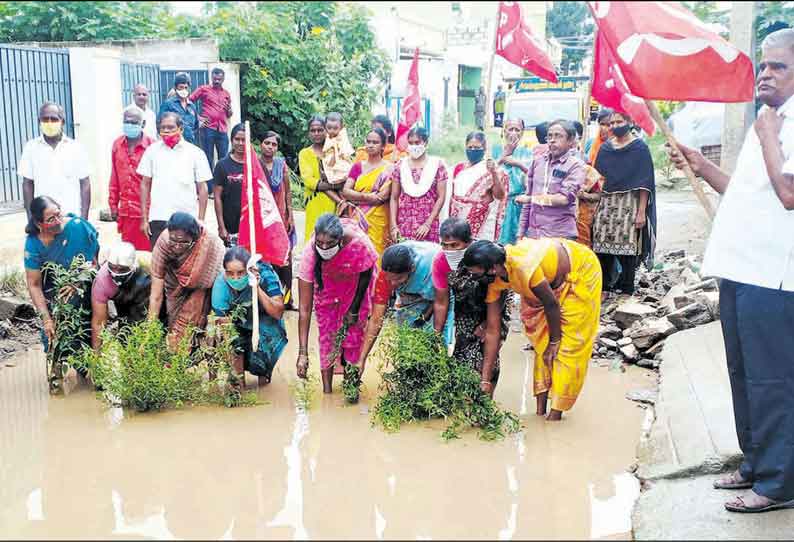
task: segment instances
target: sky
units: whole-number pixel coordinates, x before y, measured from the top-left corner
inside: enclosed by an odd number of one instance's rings
[[[201,15],[204,2],[200,1],[172,1],[168,3],[170,4],[174,13],[178,14],[182,13],[192,15]]]

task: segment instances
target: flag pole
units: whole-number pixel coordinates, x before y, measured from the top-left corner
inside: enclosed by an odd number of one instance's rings
[[[590,70],[590,77],[588,82],[585,107],[585,114],[584,133],[582,151],[584,157],[584,146],[589,139],[590,133],[590,107],[592,99],[592,91],[594,74],[595,58],[598,34],[598,29],[596,25],[593,37],[593,43],[592,60]]]
[[[707,197],[700,183],[696,178],[689,164],[685,163],[683,170],[699,201],[703,207],[710,221],[713,221],[715,213],[712,203]],[[645,98],[646,105],[652,117],[664,135],[670,147],[675,149],[683,155],[669,127],[663,118],[659,110],[654,101]]]
[[[497,2],[494,32],[493,45],[490,59],[486,93],[486,108],[485,110],[486,118],[483,124],[484,129],[487,125],[489,119],[493,119],[493,106],[491,98],[492,82],[493,73],[495,61],[499,24],[500,26],[501,2]]]
[[[252,169],[251,157],[252,153],[250,137],[250,121],[245,121],[245,157],[246,175],[248,219],[249,224],[250,246],[252,256],[256,255],[255,216],[253,202]],[[253,319],[252,342],[252,352],[258,351],[259,335],[258,283],[252,286],[252,315]]]

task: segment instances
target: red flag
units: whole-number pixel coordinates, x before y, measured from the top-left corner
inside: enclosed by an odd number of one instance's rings
[[[499,8],[495,52],[510,62],[531,72],[548,81],[557,82],[557,76],[553,65],[545,50],[544,44],[534,36],[530,29],[523,20],[519,2],[500,2]]]
[[[613,56],[605,40],[599,31],[594,45],[593,76],[591,94],[594,99],[603,105],[623,113],[630,115],[637,125],[650,135],[654,134],[655,126],[644,100],[631,94],[622,75],[620,67]]]
[[[613,2],[588,2],[598,28],[598,35],[603,37],[631,93],[642,99],[721,102],[745,102],[753,99],[754,77],[752,62],[747,56],[710,29],[695,16],[676,2]]]
[[[251,151],[251,171],[253,190],[253,205],[255,221],[254,225],[256,245],[256,252],[262,255],[262,260],[277,266],[287,265],[290,247],[290,243],[283,223],[264,172],[255,152]],[[244,162],[241,196],[241,214],[238,244],[251,250],[249,218],[247,195],[247,166]],[[289,182],[289,178],[283,178],[281,190],[285,190],[283,184]]]
[[[407,134],[414,126],[420,117],[420,95],[418,85],[418,72],[419,50],[420,49],[416,48],[411,66],[409,70],[408,79],[405,96],[402,102],[401,112],[396,135],[396,145],[399,150],[403,151],[407,149]]]

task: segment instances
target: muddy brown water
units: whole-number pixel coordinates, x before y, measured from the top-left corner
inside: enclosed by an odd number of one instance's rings
[[[535,416],[531,385],[532,354],[521,350],[525,340],[513,332],[503,351],[502,374],[495,399],[521,416],[523,432],[496,443],[480,442],[473,431],[448,444],[439,439],[443,421],[411,425],[392,435],[371,426],[369,409],[377,394],[378,375],[374,364],[368,366],[360,405],[344,406],[337,376],[334,396],[319,397],[307,414],[296,410],[288,384],[294,381],[296,339],[291,342],[274,375],[272,384],[257,392],[266,405],[248,408],[199,407],[137,415],[104,406],[90,389],[70,378],[66,396],[51,398],[47,392],[43,356],[39,346],[10,359],[0,371],[0,538],[265,539],[423,539],[630,538],[630,511],[639,489],[636,479],[625,471],[633,462],[645,411],[623,397],[628,390],[650,384],[654,374],[632,367],[625,373],[591,365],[581,398],[562,423],[550,424]],[[297,337],[296,316],[288,315],[289,337]],[[257,384],[249,374],[248,388]]]

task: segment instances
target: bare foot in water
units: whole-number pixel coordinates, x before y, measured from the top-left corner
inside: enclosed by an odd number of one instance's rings
[[[562,415],[562,411],[558,410],[552,409],[546,418],[547,421],[552,422],[556,422],[561,421]]]
[[[536,410],[536,415],[541,416],[545,416],[547,411],[547,407],[548,393],[544,393],[536,396],[537,405]]]

